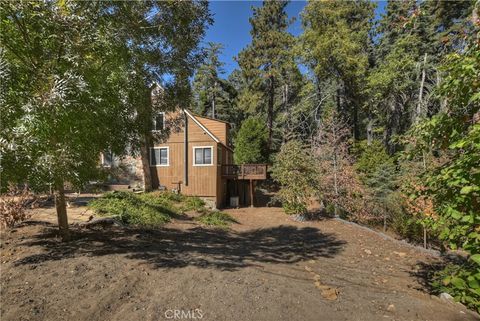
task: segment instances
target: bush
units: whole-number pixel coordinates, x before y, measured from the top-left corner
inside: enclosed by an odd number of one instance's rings
[[[34,199],[31,193],[26,190],[19,190],[10,188],[10,191],[0,197],[0,227],[12,227],[16,224],[25,220],[29,218],[30,214],[26,211],[27,207],[27,203],[31,203]]]
[[[204,209],[205,211],[205,202],[201,199],[198,197],[193,196],[191,197],[187,197],[184,204],[184,210],[186,211],[190,211],[195,210],[193,211],[202,212]]]
[[[468,262],[462,265],[450,264],[443,270],[435,273],[433,279],[432,286],[438,293],[445,292],[453,296],[455,300],[479,312],[480,312],[480,269],[476,266],[475,262]]]
[[[158,193],[150,193],[138,195],[128,192],[112,192],[90,202],[89,205],[97,213],[102,216],[111,216],[115,217],[126,224],[148,226],[157,226],[170,221],[171,217],[178,214],[172,204],[168,197],[163,197]]]
[[[236,223],[236,221],[228,214],[224,212],[218,211],[212,211],[203,214],[197,218],[198,221],[206,225],[212,226],[225,227],[226,227],[232,223]]]
[[[310,197],[315,194],[317,182],[317,168],[314,159],[306,147],[297,141],[290,141],[283,146],[276,157],[275,162],[271,170],[272,178],[280,184],[281,186],[276,198],[281,201],[284,209],[287,214],[304,214],[307,210],[307,203]]]

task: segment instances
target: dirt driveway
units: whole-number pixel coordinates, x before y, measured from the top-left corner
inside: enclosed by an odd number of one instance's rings
[[[1,235],[1,320],[195,320],[240,320],[244,321],[319,320],[421,320],[442,321],[479,320],[478,316],[458,304],[448,303],[428,294],[421,282],[425,265],[437,262],[437,258],[421,251],[392,241],[358,227],[333,220],[301,223],[293,222],[278,208],[259,208],[227,211],[239,222],[228,231],[201,227],[187,218],[173,222],[158,230],[149,230],[110,228],[103,230],[76,230],[76,240],[63,245],[54,235],[53,210],[46,210],[32,217],[33,221]],[[74,221],[83,220],[90,214],[82,208],[73,210]]]

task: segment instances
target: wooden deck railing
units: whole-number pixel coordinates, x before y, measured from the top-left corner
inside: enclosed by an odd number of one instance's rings
[[[245,179],[259,180],[263,180],[267,178],[267,164],[252,164],[232,165],[222,165],[222,176],[226,178]]]

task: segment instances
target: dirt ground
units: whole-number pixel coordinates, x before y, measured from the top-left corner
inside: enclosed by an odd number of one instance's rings
[[[278,208],[248,208],[227,211],[239,222],[229,230],[203,228],[188,217],[170,223],[158,230],[111,228],[92,230],[72,228],[76,240],[62,244],[56,236],[54,211],[50,209],[37,209],[31,220],[1,235],[1,320],[181,320],[295,320],[422,320],[441,321],[480,320],[478,316],[461,305],[442,300],[429,294],[423,280],[429,265],[438,263],[439,259],[428,253],[394,241],[353,225],[334,220],[298,223],[292,221]],[[91,213],[84,207],[69,209],[70,222],[86,221]]]

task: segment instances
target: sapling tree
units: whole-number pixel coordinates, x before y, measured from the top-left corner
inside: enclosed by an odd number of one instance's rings
[[[367,192],[360,182],[360,180],[353,166],[353,159],[349,152],[351,139],[351,132],[345,120],[343,120],[336,110],[328,107],[325,111],[317,132],[312,141],[313,149],[321,179],[319,181],[319,191],[321,198],[334,207],[334,215],[339,216],[342,212],[349,215],[356,220],[365,220],[369,219],[371,214],[367,208],[368,201]]]

